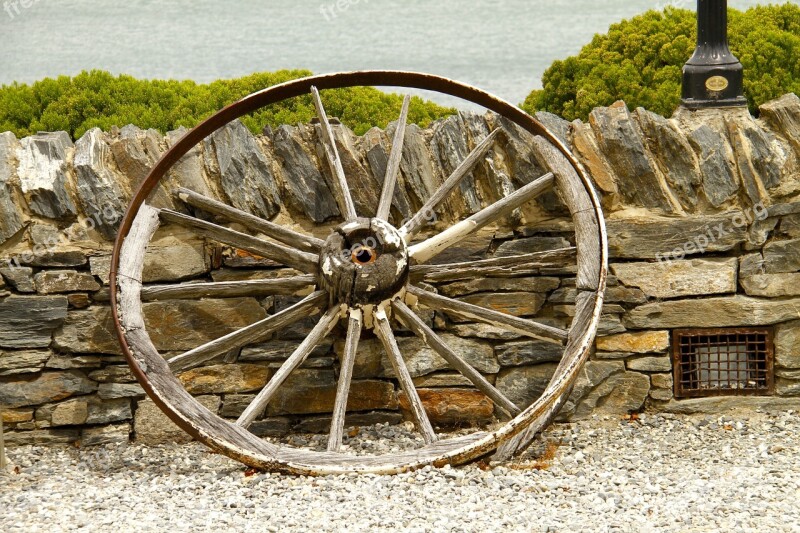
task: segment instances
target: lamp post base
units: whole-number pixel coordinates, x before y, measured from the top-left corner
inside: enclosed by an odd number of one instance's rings
[[[694,109],[710,107],[738,107],[747,106],[747,100],[743,96],[743,66],[738,62],[718,65],[685,65],[683,71],[683,84],[682,105],[690,109]]]

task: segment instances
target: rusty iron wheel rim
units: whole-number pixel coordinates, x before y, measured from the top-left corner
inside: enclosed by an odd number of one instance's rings
[[[518,108],[481,90],[449,79],[422,73],[391,71],[362,71],[313,76],[284,83],[252,94],[218,112],[190,131],[168,150],[156,164],[134,195],[121,223],[113,252],[110,279],[112,313],[119,343],[133,373],[148,395],[170,419],[190,435],[208,446],[250,466],[295,474],[332,474],[352,472],[395,473],[414,469],[426,465],[462,464],[490,453],[502,444],[521,438],[526,431],[540,430],[551,421],[565,401],[578,374],[590,351],[601,313],[607,268],[607,241],[601,207],[591,183],[582,166],[559,139],[534,118]],[[358,456],[346,456],[340,463],[330,463],[329,457],[320,463],[316,459],[330,454],[305,450],[283,453],[280,447],[271,444],[276,450],[267,454],[262,447],[255,451],[215,434],[207,427],[199,427],[193,422],[191,409],[180,410],[154,386],[153,380],[134,353],[121,321],[119,271],[122,249],[136,218],[149,196],[174,164],[198,143],[233,120],[268,105],[306,94],[315,86],[321,90],[353,87],[357,86],[399,87],[428,90],[456,97],[481,106],[511,121],[534,136],[541,136],[563,156],[579,178],[583,191],[591,205],[590,214],[597,231],[596,286],[587,294],[584,321],[572,340],[574,355],[567,364],[560,364],[551,384],[541,397],[506,424],[494,431],[481,433],[465,445],[437,452],[429,446],[415,451],[425,453],[405,454],[395,460],[388,459],[374,463]]]

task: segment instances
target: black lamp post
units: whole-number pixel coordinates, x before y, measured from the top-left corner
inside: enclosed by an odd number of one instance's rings
[[[746,106],[747,102],[743,95],[743,66],[729,49],[727,35],[727,0],[698,0],[698,40],[697,47],[692,57],[684,66],[683,75],[682,103],[685,107],[693,109],[713,107]]]

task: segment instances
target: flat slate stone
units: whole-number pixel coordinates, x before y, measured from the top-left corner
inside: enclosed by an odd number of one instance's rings
[[[16,291],[23,293],[30,293],[37,292],[33,278],[33,269],[29,267],[24,267],[10,266],[6,268],[0,268],[0,273],[5,279]]]
[[[442,370],[451,370],[450,365],[420,339],[416,337],[398,337],[397,342],[412,377],[418,377]],[[477,370],[485,374],[496,374],[500,368],[490,344],[446,333],[440,335],[443,341],[454,351]],[[355,378],[391,378],[395,376],[393,368],[380,342],[376,339],[364,339],[359,345],[353,372]],[[341,341],[337,346],[337,352],[341,354],[343,347]]]
[[[401,161],[401,170],[409,189],[409,194],[413,196],[419,206],[423,205],[434,191],[441,185],[441,178],[435,169],[425,136],[425,131],[415,124],[408,124],[406,132]],[[444,201],[439,212],[453,212],[448,201]]]
[[[728,143],[723,134],[708,125],[704,124],[688,134],[689,141],[697,153],[703,183],[702,190],[713,207],[719,207],[735,196],[739,188],[738,181],[728,161]]]
[[[273,141],[273,149],[281,164],[283,183],[286,190],[284,201],[289,209],[304,215],[317,224],[340,215],[339,209],[330,187],[320,172],[320,164],[315,159],[302,136],[299,127],[283,125],[276,131]]]
[[[388,125],[385,133],[380,128],[371,128],[361,139],[360,149],[364,154],[370,171],[382,189],[390,155],[391,140],[396,130],[396,122]],[[400,221],[410,218],[414,213],[404,175],[400,171],[393,195],[391,220],[397,228],[401,225]]]
[[[575,407],[570,419],[575,420],[585,419],[595,415],[619,417],[642,409],[650,391],[650,379],[647,375],[636,372],[625,371],[610,374],[607,378],[602,380],[582,397]],[[565,408],[565,416],[571,409]]]
[[[219,182],[232,206],[265,219],[270,219],[276,215],[280,208],[279,200],[280,192],[269,161],[255,137],[238,118],[210,135],[204,142],[204,155],[206,159],[206,167],[212,176],[218,176]]]
[[[202,145],[195,145],[171,168],[168,174],[170,181],[179,187],[183,187],[194,191],[202,195],[219,200],[212,187],[205,177],[203,165]],[[168,147],[172,147],[189,131],[185,127],[181,127],[176,130],[168,132],[166,136],[166,142]]]
[[[294,373],[288,378],[283,386],[279,388],[274,397],[267,407],[267,414],[271,416],[275,415],[296,414],[322,414],[332,412],[336,395],[336,382],[327,383],[308,378],[309,373],[320,371],[302,370]],[[398,406],[394,388],[391,382],[372,380],[353,380],[348,398],[347,411],[356,411],[393,410]]]
[[[83,428],[81,432],[81,446],[85,447],[112,444],[119,444],[128,443],[130,439],[131,429],[130,424],[116,424],[108,426]]]
[[[558,288],[560,281],[558,277],[535,277],[505,278],[479,278],[446,284],[439,287],[440,293],[448,297],[462,296],[482,292],[525,292],[546,293]]]
[[[128,398],[124,398],[105,400],[96,399],[92,398],[88,403],[88,410],[86,424],[105,424],[133,419],[133,415],[131,407],[131,400]]]
[[[617,102],[611,106],[593,109],[589,117],[589,121],[601,150],[614,171],[619,192],[628,205],[656,209],[666,213],[674,212],[674,208],[667,193],[647,155],[641,131],[628,110],[624,102]]]
[[[148,445],[183,443],[191,442],[192,438],[167,417],[150,399],[138,403],[134,421],[135,434],[137,443]],[[212,413],[216,413],[220,405],[220,399],[216,396],[202,396],[195,399]]]
[[[24,215],[16,201],[11,180],[16,174],[16,163],[14,159],[18,144],[16,137],[10,132],[2,132],[0,136],[0,244],[2,244],[21,230],[24,226]]]
[[[534,316],[542,307],[546,298],[544,294],[540,293],[514,292],[506,293],[478,293],[459,298],[459,300],[475,305],[496,311],[517,316]]]
[[[539,398],[556,370],[557,364],[553,363],[545,363],[532,366],[528,366],[505,369],[497,376],[496,387],[512,402],[520,408],[526,407]]]
[[[343,125],[335,125],[333,128],[335,141],[356,210],[359,216],[371,217],[376,213],[381,192],[381,184],[362,164],[363,156],[359,151],[357,136],[348,128]],[[321,162],[323,159],[322,146],[319,134],[321,130],[317,127],[317,152]],[[330,173],[329,165],[325,164],[322,171]],[[332,175],[328,179],[333,180]]]
[[[495,347],[495,351],[497,356],[498,361],[502,367],[535,365],[540,363],[560,361],[563,355],[563,347],[557,344],[544,341],[534,340],[515,342],[501,344]]]
[[[667,372],[672,370],[672,361],[668,355],[664,355],[662,356],[653,356],[633,358],[627,361],[626,365],[629,370],[640,372]]]
[[[632,332],[597,338],[596,343],[597,349],[606,352],[652,353],[664,352],[668,349],[670,342],[669,331],[646,331],[644,332]]]
[[[421,388],[416,391],[433,426],[452,427],[460,427],[482,425],[491,422],[494,416],[494,404],[486,395],[476,390],[453,388],[436,389],[428,388]],[[404,392],[400,392],[398,396],[400,408],[410,416],[411,410],[409,401]]]
[[[619,194],[614,176],[600,150],[595,139],[590,126],[577,119],[572,124],[571,147],[587,169],[594,183],[600,191],[606,193],[605,198],[615,199]]]
[[[624,285],[641,288],[647,296],[659,298],[676,298],[686,296],[735,293],[737,289],[738,258],[712,258],[710,259],[694,259],[655,263],[616,263],[611,265],[612,271]]]
[[[680,414],[708,414],[717,415],[730,411],[784,413],[789,410],[800,410],[800,398],[745,396],[738,397],[730,396],[728,397],[696,398],[673,400],[663,406],[659,406],[659,410],[669,413]]]
[[[116,237],[117,229],[127,206],[127,196],[120,185],[121,180],[117,177],[109,165],[111,154],[103,132],[98,128],[93,128],[85,133],[76,143],[73,166],[77,179],[77,193],[83,212],[93,221],[96,228],[106,239],[112,240]]]
[[[11,296],[0,301],[0,348],[33,348],[46,347],[50,345],[52,333],[63,323],[67,315],[68,302],[65,296],[49,296],[45,297],[33,296]]]
[[[800,296],[800,273],[793,273],[767,274],[756,274],[741,278],[740,283],[744,289],[746,294],[750,296],[775,297],[792,296]]]
[[[37,372],[43,369],[46,363],[52,354],[49,350],[28,350],[14,351],[0,350],[0,376]]]
[[[195,395],[199,394],[226,393],[236,393],[261,390],[267,383],[271,373],[268,367],[250,364],[226,364],[201,367],[187,371],[179,375],[179,379],[189,393]]]
[[[800,239],[792,239],[790,240],[773,241],[764,245],[763,252],[763,266],[767,274],[795,272],[800,270]]]
[[[792,92],[777,99],[761,105],[760,108],[761,118],[778,131],[786,139],[790,142],[796,153],[800,154],[800,97]]]
[[[506,241],[500,244],[494,254],[497,257],[506,257],[570,247],[571,243],[562,237],[542,237],[538,236],[534,237]]]
[[[76,394],[89,394],[96,390],[97,384],[88,379],[84,373],[76,370],[59,372],[46,372],[33,378],[4,380],[0,381],[0,405],[10,408],[39,405],[65,399]]]
[[[18,172],[21,188],[32,212],[47,218],[59,220],[74,218],[77,214],[77,209],[67,189],[67,163],[68,153],[74,146],[68,134],[63,132],[41,133],[21,140],[17,153],[19,163]]]
[[[775,363],[776,367],[787,369],[800,369],[800,319],[779,324],[775,328],[774,337]]]
[[[746,220],[742,211],[733,210],[725,213],[703,216],[671,217],[641,216],[608,219],[606,223],[609,241],[609,251],[611,258],[625,258],[658,259],[662,257],[670,260],[683,259],[685,255],[698,254],[704,252],[716,252],[729,251],[746,240],[746,226],[737,226],[734,221]]]
[[[446,179],[461,163],[467,156],[470,151],[465,134],[464,117],[459,114],[443,119],[433,124],[433,135],[430,142],[430,152],[433,158],[439,162],[437,166],[442,172],[442,180]],[[448,213],[452,215],[470,215],[481,209],[482,205],[480,198],[478,197],[474,171],[462,179],[457,189],[460,194],[450,196],[451,204],[458,205],[457,211]]]
[[[152,129],[144,130],[132,125],[126,125],[119,131],[109,135],[109,145],[117,167],[122,177],[126,179],[126,184],[128,189],[135,192],[163,153],[163,138],[160,133]],[[160,187],[156,188],[148,202],[152,207],[175,209],[176,207],[170,193],[169,182]]]
[[[87,291],[92,292],[100,290],[101,287],[90,273],[65,270],[53,270],[39,272],[34,278],[38,294],[53,294],[71,292]]]
[[[634,115],[643,132],[643,136],[649,152],[672,190],[680,201],[684,208],[693,208],[698,203],[697,190],[701,183],[701,179],[697,159],[687,139],[672,121],[640,107],[635,110]]]
[[[28,431],[16,431],[8,432],[5,436],[5,441],[8,446],[22,446],[31,445],[46,446],[70,444],[76,442],[80,439],[80,429],[47,429]]]
[[[664,329],[681,328],[749,326],[769,325],[787,321],[796,318],[800,304],[800,298],[777,300],[758,299],[740,295],[735,296],[685,300],[676,300],[642,305],[632,310],[624,319],[624,323],[627,327],[635,329]]]

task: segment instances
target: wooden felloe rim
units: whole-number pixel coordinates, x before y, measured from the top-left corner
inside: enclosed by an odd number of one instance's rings
[[[469,85],[426,74],[391,71],[366,71],[314,76],[277,85],[251,95],[227,107],[194,128],[165,153],[136,192],[123,219],[114,248],[110,279],[113,316],[120,344],[134,374],[152,400],[182,429],[209,447],[253,467],[298,474],[397,473],[427,465],[462,464],[493,452],[497,458],[507,458],[524,449],[561,409],[591,349],[601,312],[607,272],[607,241],[601,207],[585,171],[560,140],[535,119],[514,106]],[[417,214],[399,229],[389,226],[388,218],[399,166],[409,102],[407,96],[395,134],[377,214],[373,219],[358,218],[318,90],[358,86],[384,86],[430,90],[457,97],[487,108],[530,132],[550,172],[466,219],[419,243],[412,239],[422,227],[425,214],[435,209],[483,157],[501,130],[497,129],[478,145]],[[369,231],[383,240],[381,247],[342,253],[340,239],[330,237],[326,242],[288,229],[183,188],[174,193],[181,200],[270,238],[256,237],[187,215],[147,205],[145,201],[171,167],[195,145],[231,121],[267,105],[312,92],[320,121],[321,139],[337,186],[335,194],[345,221],[338,232]],[[476,276],[500,268],[523,266],[570,256],[577,256],[576,311],[569,331],[469,304],[430,292],[417,283],[423,279],[447,279],[448,273],[465,265],[424,265],[431,257],[553,187],[570,211],[576,231],[576,248],[472,262],[468,267]],[[419,305],[564,345],[563,357],[543,395],[526,409],[518,408],[441,340],[413,311]],[[425,445],[414,450],[379,456],[358,456],[340,453],[345,408],[358,340],[364,327],[372,327],[386,350]],[[342,318],[347,320],[347,334],[327,452],[279,446],[256,437],[245,428],[258,417],[277,389]],[[309,314],[322,313],[319,322],[234,424],[211,413],[185,391],[175,373],[198,366],[227,351],[248,344]],[[142,286],[142,272],[146,247],[162,221],[184,226],[206,237],[279,262],[304,274],[290,278],[264,281]],[[311,292],[298,304],[207,344],[165,361],[147,334],[141,301],[168,298],[229,297],[239,295],[293,294],[311,286]],[[511,419],[497,429],[440,440],[428,419],[396,343],[388,315],[393,315],[506,412]],[[377,282],[354,290],[339,282],[355,267]]]

